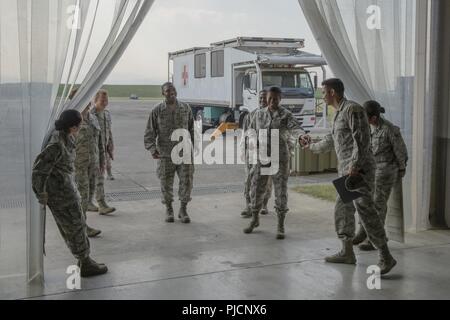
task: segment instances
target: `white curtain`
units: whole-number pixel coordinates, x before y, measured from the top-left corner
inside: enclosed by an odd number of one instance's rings
[[[411,215],[412,207],[420,206],[422,217],[427,215],[430,203],[430,188],[432,144],[425,143],[420,151],[421,157],[412,157],[417,153],[413,146],[413,116],[416,55],[416,0],[299,0],[300,5],[316,39],[334,74],[346,83],[348,97],[362,103],[370,99],[378,100],[387,110],[386,117],[401,128],[409,149],[410,156],[409,171],[404,182],[404,209],[407,228],[412,230],[426,228],[425,221],[420,225],[416,218]],[[431,139],[432,117],[423,120],[430,130],[423,133],[425,141]],[[411,185],[420,185],[420,194]],[[417,167],[413,175],[412,167]]]
[[[0,0],[0,138],[8,136],[4,146],[21,144],[23,148],[22,161],[17,159],[17,153],[8,157],[6,165],[13,166],[21,162],[25,169],[25,174],[20,178],[25,186],[27,280],[43,279],[43,248],[45,216],[36,201],[31,189],[31,169],[32,163],[52,129],[54,121],[62,111],[72,108],[80,110],[90,101],[95,93],[102,85],[120,58],[152,6],[154,0]],[[12,139],[8,135],[10,128],[7,124],[9,118],[13,119],[21,129],[20,138]],[[68,102],[68,95],[77,82],[81,84],[79,93],[73,101]],[[3,164],[0,173],[9,171]],[[2,257],[1,261],[7,261],[13,257]],[[6,192],[1,191],[0,200]]]

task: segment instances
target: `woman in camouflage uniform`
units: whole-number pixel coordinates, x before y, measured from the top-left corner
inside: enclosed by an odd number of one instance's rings
[[[367,101],[364,105],[371,127],[371,141],[372,151],[375,157],[376,163],[375,182],[374,205],[384,226],[387,213],[387,204],[392,190],[397,181],[405,176],[407,163],[408,159],[407,148],[400,132],[400,129],[382,117],[380,116],[386,112],[377,101]],[[367,238],[365,230],[360,226],[359,231],[353,242],[354,245],[359,245],[359,248],[364,251],[370,251],[375,250],[372,244]]]
[[[80,197],[75,181],[74,171],[75,151],[75,138],[78,133],[82,119],[80,112],[73,110],[67,110],[61,114],[60,119],[55,122],[55,131],[44,149],[37,157],[34,163],[32,177],[32,187],[40,204],[49,207],[61,234],[72,253],[78,261],[82,277],[88,277],[106,273],[108,269],[104,264],[98,264],[90,258],[90,246],[86,231],[86,223],[81,206]]]

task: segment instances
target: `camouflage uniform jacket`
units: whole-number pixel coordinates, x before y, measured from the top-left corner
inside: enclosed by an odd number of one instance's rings
[[[255,115],[258,110],[261,110],[266,108],[261,108],[259,109],[253,110],[252,112],[247,114],[244,118],[243,124],[242,127],[242,137],[240,141],[240,147],[241,151],[243,154],[247,154],[248,150],[248,137],[247,132],[250,128],[251,120]],[[293,152],[297,142],[295,138],[292,134],[289,134],[288,145],[291,155]]]
[[[96,108],[94,107],[91,111],[92,115],[96,116],[99,125],[101,129],[101,137],[104,148],[104,152],[111,152],[114,148],[114,144],[112,132],[112,120],[111,116],[110,111],[105,109],[103,112],[97,112]]]
[[[270,135],[271,130],[279,130],[279,157],[280,161],[289,161],[292,149],[293,140],[297,141],[300,136],[305,133],[297,119],[293,116],[291,112],[281,106],[277,111],[273,113],[267,108],[257,110],[250,120],[249,130],[253,128],[254,132],[249,134],[250,139],[254,133],[259,134],[260,130],[268,130],[268,139],[267,143],[269,151],[271,148],[271,142]]]
[[[344,176],[353,168],[362,172],[372,172],[375,168],[375,163],[371,148],[370,137],[370,128],[365,110],[358,104],[350,100],[343,99],[335,115],[333,123],[332,133],[328,135],[321,141],[310,146],[310,150],[315,153],[321,153],[328,152],[335,149],[339,164],[339,175]]]
[[[91,164],[95,167],[100,167],[105,165],[105,151],[102,138],[101,137],[101,129],[97,118],[90,113],[87,114],[87,119],[83,120],[79,133],[76,139],[76,158],[75,163],[76,167],[87,168]]]
[[[175,110],[173,113],[167,106],[165,101],[157,105],[152,111],[149,118],[144,138],[145,148],[150,151],[152,155],[158,152],[161,158],[171,158],[171,153],[173,149],[180,142],[176,141],[171,141],[171,137],[173,132],[178,129],[184,129],[188,131],[191,137],[192,146],[194,143],[194,121],[192,111],[189,105],[178,101],[177,102]]]
[[[32,178],[32,188],[39,200],[41,195],[47,193],[49,202],[57,205],[62,204],[67,204],[81,201],[75,180],[74,173],[75,149],[75,139],[70,135],[64,132],[55,131],[52,135],[49,142],[42,152],[37,157],[33,165]]]
[[[407,147],[400,133],[400,129],[385,119],[380,118],[378,127],[373,130],[371,135],[372,149],[377,166],[389,166],[393,165],[398,167],[399,170],[405,170],[407,165],[408,157]]]

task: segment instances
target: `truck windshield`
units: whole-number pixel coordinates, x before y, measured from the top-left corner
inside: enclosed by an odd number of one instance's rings
[[[270,71],[272,72],[263,72],[263,84],[264,88],[268,88],[273,86],[277,86],[284,90],[282,91],[289,91],[293,93],[295,92],[303,96],[309,96],[314,95],[314,91],[312,83],[309,74],[305,72]]]

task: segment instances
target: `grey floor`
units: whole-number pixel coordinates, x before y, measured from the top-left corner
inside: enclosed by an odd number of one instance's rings
[[[377,253],[358,253],[357,267],[324,264],[323,258],[337,249],[338,243],[335,238],[332,213],[334,204],[291,192],[289,201],[291,210],[287,223],[288,238],[284,241],[275,240],[276,219],[274,214],[263,218],[261,228],[252,235],[244,235],[242,230],[248,222],[238,217],[243,205],[241,182],[244,168],[235,166],[199,166],[196,171],[194,200],[189,208],[193,221],[191,225],[174,224],[166,225],[163,220],[164,211],[159,199],[158,181],[155,176],[155,164],[143,149],[142,137],[151,102],[113,102],[111,108],[113,113],[117,153],[114,169],[117,180],[107,184],[108,197],[118,210],[116,215],[105,218],[93,213],[88,216],[89,224],[102,230],[102,236],[91,241],[93,258],[109,266],[110,272],[104,276],[82,281],[82,290],[72,291],[66,288],[66,268],[75,263],[58,233],[52,217],[48,218],[44,285],[24,286],[25,260],[25,218],[20,180],[20,168],[18,148],[2,154],[2,163],[9,163],[0,170],[0,222],[0,298],[7,299],[283,299],[450,299],[450,279],[448,272],[450,261],[450,231],[431,231],[407,235],[407,244],[391,243],[393,252],[399,263],[396,269],[381,280],[381,290],[369,290],[367,268],[377,262]],[[291,185],[330,182],[334,177],[333,173],[316,176],[291,179]],[[3,123],[0,137],[6,137]]]

